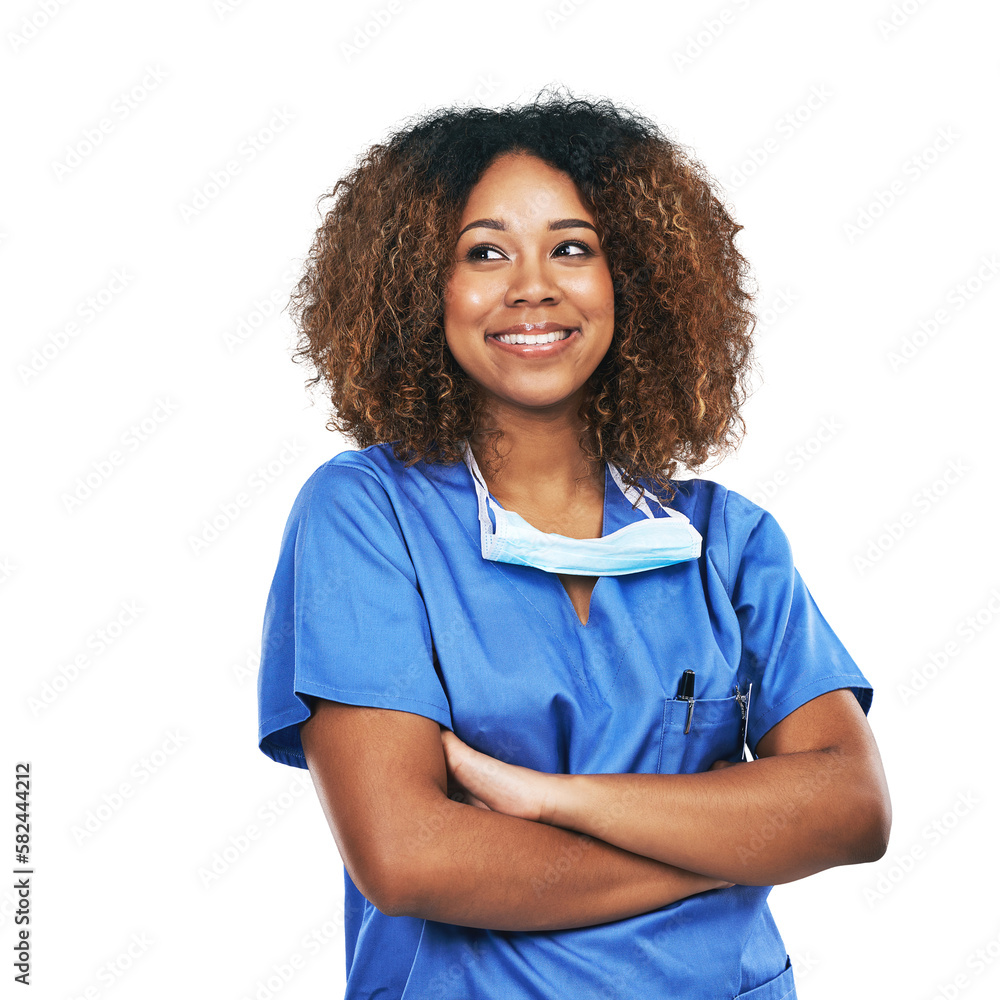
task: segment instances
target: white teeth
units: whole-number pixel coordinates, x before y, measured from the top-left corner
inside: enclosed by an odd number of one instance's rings
[[[497,335],[497,339],[504,343],[511,344],[541,344],[550,343],[560,340],[566,339],[573,331],[569,329],[543,334],[509,334]]]

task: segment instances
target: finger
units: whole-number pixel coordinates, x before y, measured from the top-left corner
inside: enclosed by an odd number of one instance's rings
[[[456,781],[449,781],[448,785],[447,794],[448,798],[461,803],[490,811],[490,807]]]
[[[459,738],[450,731],[442,729],[441,734],[442,746],[447,762],[456,761],[462,757],[470,748]]]

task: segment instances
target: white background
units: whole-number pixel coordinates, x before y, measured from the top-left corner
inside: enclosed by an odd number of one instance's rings
[[[32,761],[33,982],[43,997],[335,997],[343,995],[342,868],[307,773],[277,765],[257,750],[255,677],[264,604],[290,502],[312,470],[350,444],[325,430],[323,400],[304,391],[305,368],[289,361],[294,331],[283,307],[319,220],[315,202],[369,145],[408,117],[446,104],[524,101],[549,82],[637,106],[693,150],[723,185],[759,285],[759,385],[745,412],[749,432],[739,456],[699,471],[771,509],[791,540],[797,564],[819,605],[876,689],[870,720],[881,747],[895,807],[890,851],[878,864],[831,870],[772,892],[772,907],[796,965],[800,997],[995,997],[1000,989],[1000,918],[996,907],[998,565],[994,397],[997,364],[996,7],[983,1],[663,3],[598,0],[480,5],[434,0],[324,4],[267,1],[146,3],[42,1],[5,7],[2,38],[5,142],[0,254],[4,280],[2,607],[5,639],[4,761]],[[243,491],[253,500],[197,552],[191,541]],[[3,954],[11,956],[14,894],[0,889]],[[78,478],[97,485],[73,503]]]

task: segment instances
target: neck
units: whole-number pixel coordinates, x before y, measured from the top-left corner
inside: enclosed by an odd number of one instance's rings
[[[582,493],[603,492],[605,464],[588,462],[578,441],[585,426],[577,417],[574,409],[571,415],[565,411],[557,414],[526,414],[520,411],[491,414],[489,429],[502,429],[503,435],[497,445],[499,460],[494,452],[492,439],[483,434],[474,436],[469,442],[489,489],[499,500],[501,496],[511,500],[524,497],[555,502],[571,501]]]

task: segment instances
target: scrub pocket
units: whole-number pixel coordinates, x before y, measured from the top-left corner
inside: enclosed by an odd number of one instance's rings
[[[689,732],[685,733],[689,708],[689,701],[678,699],[664,699],[661,740],[657,769],[657,773],[700,773],[708,770],[712,763],[721,759],[740,761],[743,754],[743,707],[739,696],[734,695],[720,699],[695,699]]]
[[[738,994],[735,1000],[793,1000],[797,997],[793,976],[793,971],[789,958],[785,970],[776,977],[748,991]]]

